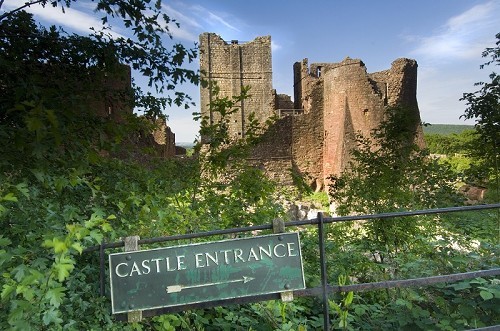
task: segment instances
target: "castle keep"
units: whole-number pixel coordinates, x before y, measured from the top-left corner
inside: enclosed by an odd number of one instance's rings
[[[206,80],[217,83],[220,89],[220,97],[239,96],[242,86],[250,86],[250,98],[243,100],[237,113],[233,114],[229,125],[231,134],[235,139],[244,136],[246,119],[253,112],[261,123],[273,116],[280,118],[264,133],[262,142],[253,150],[252,160],[281,182],[290,182],[292,170],[309,178],[309,184],[317,190],[324,189],[330,175],[339,174],[348,164],[350,152],[355,146],[354,135],[359,132],[366,136],[384,120],[385,109],[389,106],[401,106],[414,111],[414,124],[417,142],[423,142],[416,92],[417,82],[417,62],[410,59],[396,59],[389,70],[369,74],[362,60],[346,58],[341,63],[313,63],[309,65],[307,58],[294,64],[294,100],[289,96],[276,93],[272,86],[271,40],[269,36],[257,38],[253,41],[241,44],[236,41],[226,42],[214,33],[203,33],[200,37],[200,68]],[[213,122],[218,120],[216,114],[211,114],[208,105],[213,98],[209,89],[201,87],[201,114]]]

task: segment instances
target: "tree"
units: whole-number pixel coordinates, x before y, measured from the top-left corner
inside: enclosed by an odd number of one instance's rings
[[[461,117],[468,119],[473,119],[476,121],[475,126],[479,136],[476,144],[482,148],[473,148],[471,153],[482,161],[481,167],[477,170],[483,179],[491,179],[496,180],[496,185],[498,188],[499,173],[500,133],[500,75],[494,72],[489,75],[491,82],[479,82],[474,85],[482,87],[478,91],[470,93],[464,93],[461,100],[466,101],[467,108]],[[490,59],[479,67],[482,69],[490,65],[500,65],[500,32],[496,36],[497,40],[496,47],[486,48],[481,55],[484,57],[490,57]]]
[[[111,104],[120,108],[139,108],[150,118],[163,117],[165,108],[171,104],[190,106],[190,99],[177,89],[182,82],[198,82],[197,72],[183,68],[184,63],[194,58],[196,51],[168,41],[168,23],[173,21],[162,11],[160,2],[103,0],[96,3],[96,10],[102,14],[103,28],[87,36],[69,34],[60,28],[38,26],[32,15],[21,10],[30,5],[51,5],[66,8],[73,1],[31,1],[0,15],[0,138],[0,258],[1,276],[0,329],[25,330],[68,329],[127,329],[132,327],[114,324],[108,312],[106,300],[98,296],[95,264],[91,255],[81,255],[85,247],[141,230],[145,223],[149,224],[155,219],[163,223],[176,218],[159,208],[167,200],[164,193],[158,190],[163,183],[160,175],[134,165],[101,156],[116,148],[119,142],[145,126],[145,122],[130,112],[119,119],[119,125],[96,111],[98,103]],[[147,78],[153,92],[145,92],[137,86],[127,87],[130,81],[124,63]],[[108,19],[120,19],[130,31],[130,38],[113,38],[109,31]],[[155,97],[152,93],[164,93],[163,97]],[[0,8],[6,3],[0,0]]]
[[[188,106],[190,98],[182,92],[176,91],[180,83],[187,82],[198,83],[199,77],[195,71],[183,68],[184,62],[191,62],[197,55],[195,49],[188,49],[181,44],[167,42],[165,38],[172,42],[173,38],[169,30],[169,25],[180,25],[163,10],[161,1],[101,0],[96,2],[95,13],[101,14],[102,27],[93,31],[88,37],[86,48],[80,46],[79,51],[83,51],[88,58],[85,65],[102,67],[110,64],[107,60],[114,55],[116,61],[127,64],[147,78],[149,87],[154,87],[157,93],[173,91],[174,97],[168,95],[163,98],[153,98],[151,93],[144,94],[136,87],[138,106],[155,106],[144,110],[156,116],[160,115],[158,107],[174,104]],[[62,11],[76,1],[64,0],[49,1],[45,0],[30,0],[19,7],[0,15],[0,22],[11,18],[22,9],[36,5],[60,7]],[[114,38],[110,32],[111,28],[110,22],[118,21],[130,32],[130,36]],[[25,38],[36,38],[32,25],[30,30],[26,29],[19,33],[2,33],[2,38],[10,39]],[[0,8],[5,4],[3,0],[0,3]],[[103,45],[107,47],[104,51]]]
[[[357,214],[372,214],[405,210],[414,210],[444,206],[457,202],[452,185],[454,179],[451,172],[447,167],[428,157],[428,152],[419,148],[415,142],[416,132],[409,110],[401,107],[387,108],[387,116],[378,129],[373,130],[370,137],[357,136],[356,141],[358,146],[352,153],[352,160],[346,170],[339,176],[331,176],[332,184],[329,190],[330,197],[336,206],[336,210],[340,215]],[[402,250],[421,230],[418,223],[409,218],[395,218],[374,221],[369,223],[364,241],[372,252],[378,251],[384,256],[390,256]]]
[[[21,10],[25,5],[0,16],[0,164],[0,292],[0,329],[23,330],[93,329],[128,330],[142,327],[117,322],[109,315],[109,301],[99,295],[98,283],[99,265],[95,260],[95,255],[83,252],[86,247],[130,235],[149,237],[208,230],[265,222],[278,216],[282,208],[270,197],[275,189],[274,183],[265,179],[262,171],[236,159],[245,156],[246,142],[231,142],[224,121],[211,127],[204,125],[204,133],[212,139],[209,148],[195,160],[153,160],[147,164],[107,157],[125,146],[119,143],[139,130],[151,128],[129,110],[133,107],[141,109],[151,119],[163,116],[162,111],[171,104],[190,106],[190,99],[177,89],[182,82],[199,82],[196,72],[182,68],[185,62],[191,60],[197,53],[176,43],[168,51],[161,36],[168,32],[169,17],[161,14],[161,2],[101,0],[97,2],[97,9],[104,14],[105,30],[88,36],[70,35],[60,28],[39,26],[31,15]],[[127,88],[128,71],[123,63],[147,77],[154,92],[165,92],[166,97],[157,97],[134,86]],[[125,26],[131,29],[132,38],[113,38],[105,31],[108,18],[121,18]],[[213,109],[227,115],[234,110],[238,99],[215,98]],[[98,110],[103,104],[126,110],[113,120]],[[33,1],[26,4],[68,6],[70,1]],[[153,321],[143,321],[144,327],[152,327]],[[252,127],[259,128],[257,121],[250,121]],[[249,141],[253,134],[253,129],[247,136]]]

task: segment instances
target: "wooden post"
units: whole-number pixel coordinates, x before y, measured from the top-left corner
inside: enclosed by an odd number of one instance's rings
[[[285,225],[283,220],[281,219],[274,219],[273,222],[273,232],[276,233],[284,233],[285,231]],[[280,293],[281,297],[282,302],[289,302],[293,301],[294,297],[293,295],[293,291],[285,291],[287,292],[282,292]]]
[[[138,236],[129,236],[124,239],[125,247],[125,252],[137,251],[139,248],[138,242],[141,238]],[[142,311],[140,310],[134,310],[136,311],[132,311],[128,312],[127,317],[128,322],[140,322],[142,319]],[[133,304],[132,303],[129,307],[133,309]]]

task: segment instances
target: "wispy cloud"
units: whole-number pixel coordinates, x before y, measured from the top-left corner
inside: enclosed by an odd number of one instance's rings
[[[219,23],[232,30],[239,32],[241,32],[241,30],[240,30],[229,23],[221,17],[209,11],[208,14],[208,18],[207,20],[210,24],[215,25],[219,24]]]
[[[180,24],[180,28],[178,28],[172,24],[169,27],[173,36],[182,40],[195,41],[197,40],[200,33],[207,31],[218,33],[222,35],[234,35],[234,33],[241,33],[241,30],[237,26],[240,22],[237,18],[224,12],[216,12],[197,4],[195,5],[190,5],[180,1],[173,1],[166,5],[162,5],[165,12],[178,23]]]
[[[54,7],[49,4],[44,7],[40,5],[36,5],[26,8],[27,11],[35,15],[35,17],[48,23],[48,24],[59,25],[69,29],[75,32],[84,33],[89,33],[91,32],[90,28],[93,27],[98,30],[102,27],[102,23],[100,19],[96,14],[83,12],[72,7],[70,8],[64,8],[64,14],[61,7]],[[5,10],[12,10],[18,7],[11,2],[5,2]],[[113,37],[122,37],[124,36],[115,29],[111,31],[109,31]]]
[[[498,1],[490,1],[483,4],[477,5],[457,16],[450,18],[434,35],[423,37],[411,37],[411,41],[417,43],[417,47],[411,53],[415,56],[433,58],[437,59],[444,58],[453,59],[451,58],[466,59],[477,58],[483,49],[491,43],[491,39],[500,25],[500,5]],[[485,40],[484,35],[491,35],[489,40]],[[493,31],[489,34],[484,32],[489,30]]]
[[[271,44],[272,51],[276,51],[282,49],[282,46],[278,44],[273,40],[272,39]]]
[[[189,17],[178,10],[173,8],[172,6],[163,4],[162,6],[165,11],[170,17],[174,19],[183,26],[186,26],[198,28],[202,28],[202,27],[195,18]]]

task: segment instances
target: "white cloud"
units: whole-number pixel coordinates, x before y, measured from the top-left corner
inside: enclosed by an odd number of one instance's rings
[[[173,37],[179,39],[193,42],[197,41],[199,32],[198,31],[202,30],[202,27],[195,18],[190,17],[182,13],[181,11],[174,8],[170,5],[162,5],[163,9],[171,19],[175,19],[173,20],[181,26],[179,27],[175,24],[169,24],[169,30]]]
[[[426,58],[441,59],[468,59],[477,58],[483,49],[489,45],[497,30],[500,25],[500,6],[498,1],[490,1],[483,4],[477,5],[457,16],[450,18],[439,30],[436,34],[425,37],[409,37],[418,44],[416,49],[411,52],[413,56],[418,56]]]
[[[198,22],[197,20],[187,16],[169,5],[162,5],[163,8],[170,18],[175,19],[182,26],[189,26],[197,28],[202,28],[202,27]]]
[[[100,29],[103,26],[99,16],[95,14],[88,14],[74,8],[64,8],[64,13],[61,7],[54,7],[48,4],[44,7],[40,5],[35,5],[26,8],[26,11],[34,14],[36,19],[42,20],[50,24],[59,25],[79,33],[89,33],[91,32],[90,28]],[[12,1],[5,3],[6,10],[14,10],[18,5],[14,5]],[[123,37],[123,35],[116,31],[109,31],[114,38]]]
[[[180,27],[174,26],[176,25],[169,24],[169,30],[173,38],[188,41],[194,42],[198,40],[198,34],[187,29],[182,25]]]
[[[221,17],[209,11],[208,13],[208,17],[207,21],[211,24],[213,25],[217,25],[219,23],[227,27],[228,28],[238,32],[242,32],[240,30],[229,23]]]
[[[282,47],[282,46],[276,43],[275,43],[272,39],[271,44],[272,51],[277,51],[283,48]]]
[[[188,5],[180,1],[174,1],[167,5],[162,5],[165,12],[178,23],[180,24],[180,28],[171,23],[169,26],[170,32],[172,33],[173,37],[190,41],[197,41],[199,34],[206,31],[215,32],[226,36],[241,32],[241,30],[236,27],[236,23],[231,22],[224,17],[228,17],[231,15],[222,12],[216,13],[200,5]],[[238,22],[238,20],[231,16],[232,21]]]
[[[460,117],[464,113],[465,103],[459,100],[464,92],[474,91],[474,83],[485,79],[487,72],[479,69],[479,64],[483,62],[480,55],[486,47],[490,47],[494,44],[495,36],[500,25],[500,1],[494,0],[474,6],[460,14],[450,18],[443,24],[435,34],[424,37],[413,36],[411,41],[417,45],[410,55],[418,59],[419,64],[418,91],[419,107],[421,111],[422,120],[431,123],[465,123]]]
[[[243,32],[235,25],[242,25],[239,19],[233,16],[223,12],[216,13],[200,5],[194,5],[187,8],[192,14],[196,16],[198,22],[205,22],[206,24],[202,26],[203,31],[209,31],[222,32],[224,28],[229,30],[233,32]],[[230,20],[225,17],[231,17],[231,20]]]

